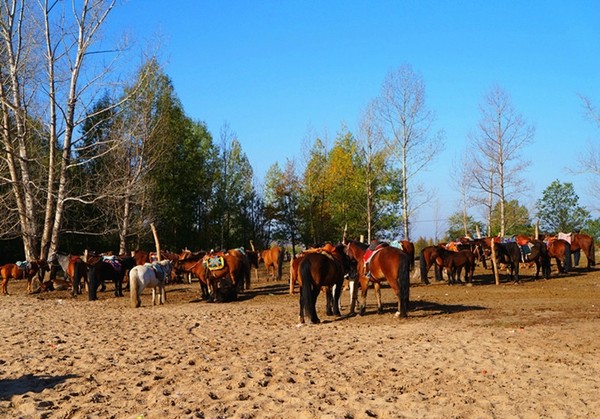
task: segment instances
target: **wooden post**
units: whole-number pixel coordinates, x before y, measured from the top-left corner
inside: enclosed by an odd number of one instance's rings
[[[253,240],[248,241],[250,242],[251,247],[252,251],[255,251],[255,247],[253,241]]]
[[[156,229],[154,224],[152,223],[151,222],[151,227],[155,242],[157,257],[157,261],[161,261],[161,252],[160,245]]]
[[[539,240],[539,221],[540,220],[536,221],[535,226],[535,239],[538,240]]]
[[[499,274],[498,267],[496,262],[496,258],[494,238],[492,236],[491,245],[491,258],[493,270],[494,271],[495,283],[496,285],[500,285]]]

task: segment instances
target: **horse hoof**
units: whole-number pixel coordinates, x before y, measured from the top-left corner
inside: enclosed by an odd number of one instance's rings
[[[318,318],[314,318],[316,319],[311,319],[311,323],[314,324],[318,324],[320,323],[320,319]]]
[[[362,316],[364,316],[366,311],[366,308],[365,307],[361,307],[359,311],[359,315]]]
[[[378,308],[377,313],[377,314],[382,315],[384,312],[385,311],[381,308]]]

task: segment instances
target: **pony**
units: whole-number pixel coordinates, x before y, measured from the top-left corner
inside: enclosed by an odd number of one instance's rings
[[[563,239],[549,238],[547,244],[548,254],[550,258],[555,258],[559,274],[560,273],[568,273],[571,268],[571,248],[570,243]]]
[[[518,244],[516,242],[498,243],[494,241],[494,247],[497,264],[503,263],[508,266],[510,278],[516,283],[520,282],[519,275],[519,271],[521,256],[521,251]]]
[[[587,270],[590,271],[592,266],[595,266],[595,254],[594,237],[585,234],[575,233],[571,235],[570,251],[573,256],[574,260],[574,266],[578,266],[580,257],[581,249],[586,256],[587,260]]]
[[[428,285],[430,283],[428,279],[428,273],[432,266],[434,267],[434,273],[436,281],[442,281],[442,276],[441,271],[438,265],[433,257],[434,251],[438,246],[426,246],[421,250],[419,259],[420,271],[421,282]]]
[[[129,272],[129,280],[131,304],[132,308],[137,308],[141,306],[141,294],[145,288],[152,288],[152,306],[159,304],[164,304],[166,300],[165,284],[172,274],[172,264],[170,260],[166,260],[158,261],[151,264],[147,263],[143,265],[135,265]]]
[[[548,251],[548,249],[545,243],[539,240],[529,239],[531,252],[528,254],[527,261],[535,262],[536,266],[536,270],[535,279],[537,280],[539,278],[540,268],[542,273],[543,278],[547,279],[550,277],[551,269],[550,257]]]
[[[55,264],[58,263],[62,269],[66,277],[72,283],[72,297],[82,293],[82,289],[87,283],[87,274],[88,270],[87,266],[81,257],[76,255],[70,255],[58,252],[56,252],[50,259],[51,263]]]
[[[270,278],[274,278],[276,274],[276,280],[281,280],[282,276],[282,269],[284,252],[279,246],[275,245],[269,249],[263,250],[260,254],[260,258],[264,263],[266,271]]]
[[[460,277],[463,267],[465,271],[465,282],[472,282],[475,265],[475,255],[469,250],[461,250],[457,252],[449,250],[442,246],[439,246],[432,251],[432,258],[439,268],[445,268],[448,273],[449,282],[451,285],[455,283],[457,279],[460,283]]]
[[[344,275],[349,266],[347,254],[346,256],[343,243],[336,246],[329,244],[323,247],[321,251],[309,251],[299,258],[298,273],[297,279],[300,285],[299,312],[300,324],[305,322],[305,312],[309,315],[311,323],[316,324],[321,322],[316,311],[316,302],[322,288],[325,287],[327,300],[326,307],[327,315],[332,315],[341,316],[339,305],[339,301],[344,280]]]
[[[127,272],[137,265],[134,257],[128,257],[120,258],[113,256],[110,257],[93,255],[88,257],[86,264],[88,268],[87,276],[88,280],[88,298],[90,301],[97,300],[97,291],[99,286],[107,280],[112,281],[115,287],[114,292],[116,297],[123,297],[123,279]]]
[[[7,287],[9,279],[20,279],[27,278],[27,292],[32,293],[32,281],[35,275],[38,274],[38,278],[42,283],[46,271],[49,271],[49,264],[44,260],[37,259],[37,260],[14,264],[12,263],[6,264],[0,267],[0,275],[2,278],[1,291],[3,295],[8,295]]]
[[[358,277],[360,284],[362,301],[360,306],[359,313],[363,316],[366,310],[366,299],[369,282],[373,282],[377,299],[378,313],[383,313],[383,309],[381,299],[380,283],[386,280],[394,292],[398,301],[398,309],[395,315],[397,317],[407,317],[409,307],[409,296],[410,274],[409,269],[410,265],[409,256],[399,249],[391,246],[386,246],[374,252],[370,259],[368,266],[365,266],[364,256],[368,246],[360,241],[350,240],[345,244],[345,250],[350,259],[356,261]],[[351,313],[355,305],[351,304]]]

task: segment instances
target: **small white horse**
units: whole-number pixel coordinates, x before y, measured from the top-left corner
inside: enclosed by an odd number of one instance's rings
[[[166,300],[165,284],[170,278],[172,270],[172,264],[167,260],[151,263],[147,263],[143,265],[138,265],[131,269],[129,274],[130,288],[131,304],[133,308],[137,308],[141,306],[141,295],[143,290],[147,287],[152,288],[152,305],[154,306],[157,301],[157,288],[158,290],[158,304],[163,304]]]

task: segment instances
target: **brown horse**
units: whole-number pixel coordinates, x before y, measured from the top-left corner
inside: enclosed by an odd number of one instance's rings
[[[258,269],[259,267],[259,262],[260,256],[258,251],[250,250],[246,250],[246,255],[248,259],[251,268],[254,268],[256,281],[260,280],[259,279]]]
[[[250,285],[250,265],[246,256],[243,252],[238,249],[232,249],[225,252],[212,252],[204,256],[201,262],[194,270],[199,279],[207,285],[210,296],[208,301],[225,301],[236,300],[238,292],[242,291],[245,285],[248,289]]]
[[[276,280],[281,280],[282,276],[282,269],[284,252],[279,246],[275,245],[269,249],[263,250],[260,254],[260,260],[264,261],[265,268],[270,278],[274,278],[276,274]]]
[[[582,249],[587,259],[587,270],[590,271],[591,270],[591,266],[595,266],[595,254],[594,237],[584,234],[577,233],[573,233],[571,236],[570,250],[573,255],[574,259],[574,266],[578,266],[580,257],[580,252]]]
[[[45,273],[50,268],[45,260],[34,260],[36,261],[25,262],[21,266],[12,263],[6,264],[0,267],[0,275],[2,278],[1,290],[3,295],[8,295],[7,286],[9,279],[20,279],[27,278],[27,292],[32,292],[32,280],[37,273],[41,284]]]
[[[325,287],[327,300],[327,315],[333,315],[340,316],[339,301],[344,279],[344,275],[349,266],[347,257],[344,251],[344,245],[337,246],[329,245],[324,246],[321,251],[314,251],[305,253],[299,260],[298,271],[298,281],[301,289],[299,301],[299,318],[301,324],[305,322],[304,316],[306,311],[310,317],[311,323],[321,323],[316,311],[316,302],[322,288]]]
[[[190,277],[190,282],[192,276],[193,276],[199,279],[200,290],[202,299],[209,300],[210,296],[208,289],[208,284],[206,280],[206,276],[201,277],[201,273],[205,272],[202,265],[206,252],[200,251],[202,252],[192,253],[187,257],[178,260],[175,266],[175,271],[181,274],[188,274]]]
[[[454,284],[457,279],[460,283],[460,277],[463,267],[465,271],[465,275],[464,277],[466,282],[472,282],[475,264],[475,255],[469,250],[461,250],[457,252],[449,250],[442,246],[437,246],[432,252],[431,256],[439,268],[446,268],[448,275],[449,283]]]
[[[346,242],[346,252],[351,260],[357,261],[358,278],[360,282],[362,300],[359,312],[362,316],[366,309],[366,299],[369,282],[373,282],[376,294],[378,307],[378,313],[383,313],[380,286],[381,282],[387,281],[390,286],[393,290],[398,300],[398,309],[395,316],[406,317],[408,312],[409,298],[410,268],[410,262],[409,257],[406,253],[395,247],[391,246],[385,246],[374,252],[369,261],[368,267],[365,266],[364,256],[368,245],[358,241],[351,240]],[[355,304],[351,304],[351,311],[352,313]]]
[[[420,265],[420,271],[421,281],[425,284],[430,284],[428,277],[428,273],[432,266],[434,267],[434,273],[436,281],[442,281],[442,276],[441,271],[435,260],[433,256],[435,249],[439,246],[426,246],[421,250],[420,255],[419,261]]]
[[[409,241],[405,240],[401,240],[402,248],[402,250],[406,253],[409,258],[409,267],[411,271],[414,269],[415,265],[415,248],[413,243]]]
[[[548,250],[548,254],[550,258],[555,258],[557,266],[559,273],[568,273],[571,268],[571,248],[570,244],[566,240],[553,238],[548,238],[547,246]]]

